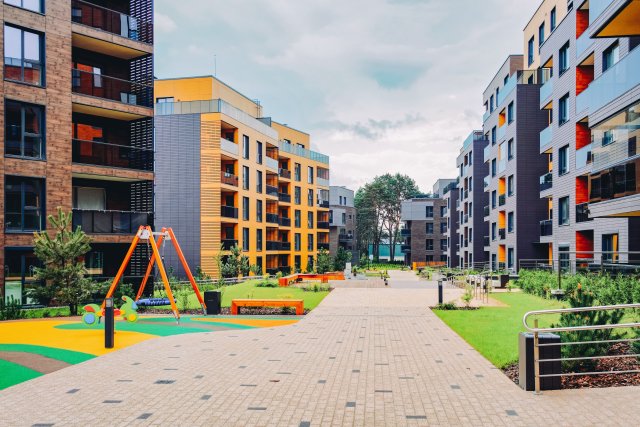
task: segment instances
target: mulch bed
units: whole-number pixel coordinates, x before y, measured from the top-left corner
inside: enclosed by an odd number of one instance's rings
[[[640,373],[618,374],[611,374],[572,376],[566,376],[561,378],[563,389],[595,388],[630,386],[636,386],[640,385]],[[636,357],[629,357],[627,358],[601,359],[592,371],[597,372],[605,372],[635,370],[640,370],[640,363]],[[607,354],[613,355],[635,354],[629,343],[616,343],[611,346]],[[519,371],[518,362],[502,369],[505,374],[518,385],[518,377]]]

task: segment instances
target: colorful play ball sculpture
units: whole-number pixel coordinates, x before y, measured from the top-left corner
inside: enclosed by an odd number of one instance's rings
[[[123,320],[130,322],[136,322],[139,317],[137,311],[138,306],[129,296],[123,296],[122,299],[125,303],[119,308],[114,308],[114,316],[121,316]],[[89,326],[97,326],[100,322],[100,318],[104,316],[104,310],[100,305],[94,304],[89,304],[83,307],[85,311],[82,317],[82,321]]]

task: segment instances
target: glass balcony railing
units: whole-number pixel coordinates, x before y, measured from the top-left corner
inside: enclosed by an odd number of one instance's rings
[[[279,218],[278,214],[270,213],[266,213],[266,222],[268,223],[275,224],[279,224]]]
[[[137,106],[149,107],[153,107],[153,86],[98,74],[92,73],[77,69],[72,69],[72,92],[84,95],[92,96]]]
[[[400,235],[403,237],[407,237],[411,236],[411,230],[406,228],[402,228],[400,231]]]
[[[286,227],[290,227],[291,225],[291,219],[286,217],[279,217],[279,221],[278,222],[280,226]]]
[[[148,171],[153,171],[154,161],[154,154],[152,150],[107,143],[101,142],[72,139],[72,162],[77,163],[139,170]]]
[[[221,206],[221,216],[226,218],[230,218],[237,219],[238,217],[238,210],[236,207],[230,206],[223,206],[225,205]]]
[[[606,9],[614,0],[589,0],[589,24],[591,25]]]
[[[317,228],[319,229],[326,230],[330,228],[330,223],[327,221],[318,221],[317,224]]]
[[[497,162],[497,169],[496,173],[498,174],[506,170],[506,159],[503,158]]]
[[[484,247],[486,247],[490,246],[490,240],[489,236],[483,236],[483,241]]]
[[[133,40],[149,44],[153,44],[153,33],[154,35],[153,23],[130,16],[120,12],[90,3],[79,0],[71,0],[71,18],[73,22],[84,25],[124,37]]]
[[[289,203],[291,202],[291,195],[286,193],[278,193],[278,199],[280,202]]]
[[[280,168],[279,171],[279,175],[281,178],[290,179],[291,177],[291,171],[287,169]]]
[[[552,172],[548,172],[540,177],[540,192],[545,191],[553,187],[553,176]]]
[[[277,251],[281,249],[281,242],[277,241],[267,241],[266,244],[266,250],[269,251]]]
[[[228,140],[224,138],[220,138],[220,140],[221,150],[227,153],[231,154],[235,156],[239,156],[239,145],[232,141]]]
[[[329,157],[323,154],[294,145],[293,144],[281,141],[279,144],[279,150],[288,153],[294,154],[299,156],[308,158],[315,161],[327,164],[329,164]]]
[[[553,90],[553,78],[550,78],[541,86],[540,91],[540,106],[544,105],[547,100],[551,97]]]
[[[238,241],[234,239],[224,239],[220,242],[222,243],[222,249],[225,250],[229,250],[238,244]]]
[[[269,196],[278,197],[278,188],[274,186],[266,184],[266,194]]]
[[[330,246],[331,245],[327,242],[318,242],[317,245],[317,249],[319,250],[323,249],[325,250],[329,250]]]
[[[280,244],[281,250],[283,250],[287,251],[291,250],[291,243],[286,241],[281,241]]]
[[[317,185],[325,187],[329,187],[329,180],[324,178],[318,177],[317,178]]]
[[[553,134],[552,130],[552,126],[551,123],[548,127],[541,131],[539,136],[540,146],[540,151],[542,152],[552,141]]]
[[[546,220],[540,221],[540,236],[550,236],[553,234],[552,225],[552,221],[553,220],[550,219]]]
[[[518,77],[517,73],[513,73],[509,78],[503,87],[498,94],[497,99],[497,108],[501,105],[511,92],[516,86],[518,82]]]
[[[593,43],[594,41],[593,39],[589,37],[589,31],[585,31],[576,41],[576,57],[580,57]]]
[[[490,154],[492,145],[490,144],[486,146],[483,151],[483,159],[485,163],[489,161],[490,159]]]
[[[577,150],[576,149],[575,161],[576,165],[576,169],[580,169],[592,163],[592,144],[589,144]]]
[[[489,186],[490,184],[490,176],[487,176],[483,178],[483,187],[485,188]]]
[[[265,163],[266,167],[274,171],[279,171],[279,165],[278,160],[274,159],[270,157],[266,156],[265,159]]]
[[[490,214],[490,209],[488,205],[487,205],[485,206],[484,207],[484,217],[488,217]]]
[[[486,122],[490,115],[490,112],[488,110],[483,113],[483,123]]]
[[[153,213],[145,212],[121,211],[111,211],[93,210],[73,209],[72,218],[73,228],[80,226],[83,231],[89,234],[131,234],[136,232],[140,226],[153,225]]]
[[[506,229],[504,228],[499,228],[498,231],[499,239],[501,240],[505,240],[506,236]]]
[[[503,139],[504,139],[506,132],[507,125],[506,123],[501,126],[497,128],[497,141],[499,142]]]
[[[588,203],[582,203],[576,205],[576,222],[583,222],[590,221],[593,219],[589,217],[589,214]]]

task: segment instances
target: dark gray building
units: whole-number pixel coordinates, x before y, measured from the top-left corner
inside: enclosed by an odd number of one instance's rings
[[[459,216],[456,207],[458,203],[459,195],[458,183],[457,181],[450,184],[444,189],[442,197],[446,204],[445,219],[446,223],[447,223],[444,235],[447,241],[447,266],[451,268],[459,267],[458,244],[458,236]]]
[[[330,186],[329,198],[330,220],[329,250],[331,255],[335,256],[339,247],[342,247],[348,251],[352,252],[352,259],[358,260],[357,246],[356,225],[356,211],[354,205],[354,191],[342,186]]]
[[[401,249],[405,255],[405,263],[410,266],[439,265],[447,265],[447,238],[446,234],[447,224],[446,214],[447,208],[445,200],[441,198],[433,197],[414,198],[402,202],[401,220],[405,223],[400,235],[405,239]]]

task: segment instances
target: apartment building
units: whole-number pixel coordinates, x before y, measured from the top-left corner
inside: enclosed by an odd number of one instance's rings
[[[541,224],[541,241],[547,245],[549,261],[566,258],[588,261],[601,258],[599,252],[621,252],[618,262],[634,261],[625,252],[640,250],[640,223],[636,216],[640,209],[635,158],[638,114],[640,110],[640,80],[637,76],[640,63],[639,39],[629,36],[640,35],[640,9],[635,1],[607,1],[574,2],[573,7],[540,47],[541,66],[551,75],[541,88],[540,109],[549,113],[549,126],[540,133],[540,151],[549,163],[548,172],[540,180],[540,197],[548,201],[548,215]],[[607,258],[612,261],[614,256],[608,253]]]
[[[483,132],[489,142],[484,150],[484,161],[488,166],[488,174],[484,181],[483,186],[489,197],[488,210],[484,212],[486,220],[489,224],[489,239],[482,239],[486,245],[484,251],[489,253],[490,266],[494,269],[517,269],[520,259],[538,259],[547,256],[539,242],[540,221],[546,214],[546,204],[532,188],[537,188],[540,176],[547,172],[548,163],[539,156],[539,133],[548,125],[548,115],[539,109],[539,91],[541,78],[537,70],[524,70],[524,55],[509,55],[483,93],[485,109]]]
[[[459,266],[459,258],[458,251],[459,247],[458,242],[458,238],[459,216],[456,207],[458,205],[459,195],[459,184],[457,181],[450,184],[444,191],[442,197],[446,206],[444,218],[446,225],[443,235],[447,242],[447,267],[454,268]]]
[[[331,255],[335,256],[340,246],[351,253],[355,259],[358,259],[356,251],[357,251],[356,218],[356,210],[354,204],[354,191],[342,186],[331,186],[329,193],[329,207],[330,229],[329,250]]]
[[[33,276],[33,267],[39,264],[33,253],[33,232],[47,229],[46,216],[61,207],[65,212],[73,211],[73,227],[79,226],[92,237],[92,249],[85,259],[89,273],[96,278],[114,276],[139,225],[153,225],[153,0],[114,0],[105,8],[103,2],[72,0],[44,0],[40,1],[6,0],[0,5],[3,34],[4,61],[2,71],[0,105],[3,111],[5,129],[1,136],[4,153],[2,189],[4,200],[1,256],[5,265],[0,277],[0,294],[30,303],[24,291],[38,285]],[[142,276],[141,265],[148,255],[142,247],[135,253],[131,265],[125,273],[126,280],[135,283],[135,276]]]
[[[490,259],[484,247],[490,244],[484,240],[488,235],[488,224],[485,220],[485,216],[489,217],[489,208],[488,203],[489,197],[484,188],[484,180],[489,171],[488,163],[484,163],[484,151],[489,142],[482,130],[473,130],[465,140],[456,161],[459,173],[458,196],[456,203],[455,215],[458,225],[455,239],[457,264],[463,267],[471,267],[484,264]]]
[[[156,223],[173,227],[181,238],[181,246],[191,266],[200,266],[205,273],[216,276],[218,272],[216,257],[222,249],[224,256],[231,247],[238,245],[253,264],[260,266],[262,271],[269,273],[312,270],[317,251],[322,248],[329,250],[329,157],[310,150],[310,135],[264,117],[262,105],[211,76],[155,80],[156,108]],[[178,260],[170,256],[166,261],[180,273]]]

